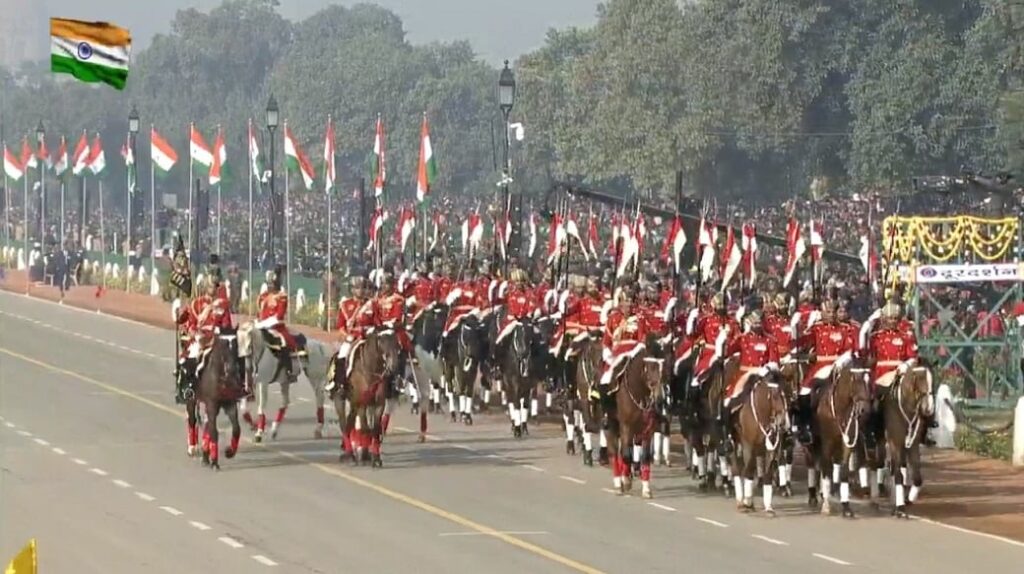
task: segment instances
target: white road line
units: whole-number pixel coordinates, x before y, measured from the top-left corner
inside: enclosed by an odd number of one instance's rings
[[[42,446],[49,446],[50,444],[49,442],[43,439],[39,438],[35,438],[33,441]]]
[[[31,437],[33,433],[23,430],[18,430],[17,433],[18,434],[24,437]]]
[[[509,535],[545,535],[550,533],[546,531],[506,531],[484,532],[468,531],[470,532],[443,532],[438,534],[438,536],[443,537],[476,536],[492,536],[496,534]]]
[[[77,458],[72,458],[73,462],[78,465],[85,465],[89,464],[85,460]]]
[[[695,519],[702,522],[718,527],[723,528],[727,528],[728,526],[727,524],[714,520],[698,516],[696,516]]]
[[[826,555],[817,553],[812,553],[812,556],[819,558],[826,561],[832,562],[832,563],[844,566],[851,566],[852,564],[848,562]]]
[[[15,428],[16,425],[10,422],[6,422],[3,424],[9,428]]]
[[[543,468],[533,465],[520,465],[524,468],[535,471],[536,472],[547,472]]]
[[[62,449],[57,447],[52,447],[52,452],[59,455],[66,455],[66,451]]]
[[[152,496],[146,493],[137,491],[135,494],[137,497],[144,501],[151,502],[155,500],[157,500]]]
[[[584,485],[588,483],[584,480],[583,480],[570,476],[564,475],[560,475],[559,478],[573,483]]]
[[[467,445],[461,444],[452,444],[451,446],[458,449],[464,450],[470,452],[477,452],[477,449],[474,448]]]
[[[619,491],[614,489],[608,488],[602,488],[601,490],[604,492],[611,494],[619,494]]]
[[[675,508],[657,503],[653,502],[649,502],[648,504],[653,507],[661,509],[666,511],[675,512],[676,510]]]
[[[133,485],[123,480],[120,479],[116,479],[111,482],[119,487],[124,488],[129,488]]]
[[[956,526],[942,522],[920,517],[912,517],[916,520],[929,524],[938,526],[959,532],[983,537],[1015,546],[1024,547],[1024,542],[996,535]]]
[[[230,537],[227,536],[223,536],[218,538],[219,541],[235,549],[244,547],[244,544]]]
[[[776,545],[785,546],[790,545],[786,542],[772,538],[762,535],[755,534],[750,536],[754,537],[753,538],[757,539]]]
[[[489,458],[498,460],[502,460],[504,457],[500,456],[502,455],[494,454],[490,454],[486,457]]]
[[[106,471],[96,467],[90,468],[90,472],[99,476],[107,476],[108,474]]]
[[[169,506],[160,506],[159,508],[164,511],[173,516],[182,516],[183,512],[173,507]]]
[[[269,567],[277,566],[277,563],[270,559],[262,555],[253,555],[252,558],[256,561],[266,566],[271,566]]]
[[[211,530],[212,527],[209,526],[204,523],[196,521],[189,521],[189,524],[193,527],[201,531],[206,531]]]

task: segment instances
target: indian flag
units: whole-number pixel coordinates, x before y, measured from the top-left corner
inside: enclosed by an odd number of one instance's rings
[[[82,81],[91,83],[100,82],[106,83],[122,91],[126,85],[131,47],[131,36],[129,30],[104,22],[89,22],[69,19],[51,18],[51,68],[52,72],[69,74]]]
[[[87,161],[89,169],[96,175],[98,175],[106,168],[105,156],[100,137],[98,133],[95,136]]]
[[[374,184],[375,197],[380,198],[384,191],[387,177],[386,172],[384,129],[383,120],[378,113],[374,143],[373,153],[371,157],[371,168]]]
[[[289,127],[285,123],[284,130],[285,136],[284,140],[285,154],[289,168],[298,170],[302,178],[305,188],[310,191],[313,187],[314,177],[314,170],[307,156],[303,153]]]
[[[190,124],[190,161],[198,164],[201,169],[209,170],[213,164],[213,154],[210,147],[205,141],[199,130],[195,128],[194,124]]]
[[[331,116],[329,115],[327,121],[327,127],[325,136],[324,157],[324,172],[325,192],[329,193],[334,189],[336,177],[334,131]]]
[[[213,149],[213,163],[209,173],[209,181],[210,185],[219,185],[223,178],[222,171],[224,170],[226,161],[226,152],[222,129],[218,125],[218,130]]]
[[[58,177],[62,176],[69,169],[69,159],[65,139],[62,135],[60,146],[54,159],[53,170]]]
[[[436,179],[438,170],[432,149],[427,118],[425,112],[421,129],[421,143],[419,163],[417,178],[417,199],[422,202],[426,198],[429,193],[431,186]]]
[[[162,172],[167,173],[175,164],[179,160],[175,151],[165,139],[152,126],[151,131],[151,159],[154,165]]]
[[[3,147],[3,167],[6,177],[16,181],[20,180],[24,173],[24,169],[20,161],[5,144]]]
[[[72,173],[77,176],[81,175],[88,166],[89,148],[87,136],[84,130],[78,141],[72,157]]]

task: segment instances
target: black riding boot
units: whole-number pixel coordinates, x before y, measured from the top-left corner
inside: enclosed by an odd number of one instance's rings
[[[798,423],[798,439],[802,444],[807,445],[812,442],[811,423],[812,414],[811,399],[811,395],[801,395],[798,399]]]
[[[185,372],[185,364],[179,364],[175,372],[175,392],[174,396],[176,404],[184,404],[185,401],[183,393],[185,384],[184,380],[186,375]]]
[[[729,455],[732,451],[732,436],[731,432],[732,426],[732,413],[730,407],[723,407],[719,415],[720,434],[719,453],[724,456]]]

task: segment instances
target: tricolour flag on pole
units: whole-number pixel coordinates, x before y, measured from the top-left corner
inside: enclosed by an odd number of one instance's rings
[[[69,161],[65,138],[61,135],[61,142],[53,162],[53,169],[56,175],[60,177],[69,169]]]
[[[190,161],[199,165],[201,169],[209,170],[212,166],[213,162],[213,154],[210,147],[205,141],[199,130],[195,128],[194,124],[190,124]]]
[[[178,160],[178,157],[175,151],[171,146],[155,129],[155,127],[151,127],[151,159],[153,163],[161,172],[166,173],[173,167]]]
[[[383,194],[386,183],[386,168],[384,124],[380,115],[378,113],[372,159],[371,158],[375,197],[379,198]]]
[[[45,137],[39,144],[37,152],[37,156],[38,160],[48,168],[52,168],[52,159],[50,155],[49,151],[45,143]]]
[[[93,141],[87,161],[88,168],[96,175],[98,175],[106,168],[105,155],[99,134],[97,133]]]
[[[19,181],[24,174],[24,169],[20,161],[5,144],[3,147],[3,166],[6,177],[15,181]]]
[[[36,547],[36,542],[33,538],[8,564],[4,570],[4,574],[37,574],[38,569]]]
[[[51,34],[51,68],[52,72],[69,74],[84,82],[100,82],[108,84],[119,90],[123,90],[127,80],[131,46],[131,36],[129,30],[104,22],[89,22],[69,19],[51,18],[50,22]]]
[[[215,185],[220,184],[223,178],[223,171],[226,161],[226,152],[222,129],[218,125],[218,130],[213,149],[213,161],[209,175],[209,181],[210,185]]]
[[[310,191],[313,187],[314,177],[314,170],[308,158],[302,151],[298,145],[295,137],[286,123],[284,127],[285,139],[284,143],[286,160],[289,168],[298,170],[302,178],[305,188]]]
[[[335,162],[335,139],[332,120],[329,114],[327,121],[324,149],[324,177],[325,193],[331,193],[335,186],[336,177]]]
[[[421,131],[421,140],[420,155],[417,176],[417,199],[422,202],[426,199],[437,176],[438,171],[430,139],[428,121],[425,113],[424,113]]]
[[[23,138],[21,154],[21,165],[25,168],[30,168],[34,169],[38,167],[37,159],[28,142],[28,138]]]
[[[88,167],[88,160],[90,151],[87,136],[84,130],[78,141],[71,159],[72,161],[72,174],[78,176]]]
[[[252,122],[250,118],[248,125],[248,154],[253,176],[260,182],[265,182],[264,171],[260,159],[260,152],[255,133],[252,128]]]

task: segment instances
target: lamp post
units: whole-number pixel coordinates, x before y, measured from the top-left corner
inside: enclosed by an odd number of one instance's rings
[[[279,109],[275,97],[271,94],[268,101],[266,111],[266,125],[269,133],[270,145],[269,149],[270,161],[269,165],[270,179],[270,217],[267,244],[267,252],[271,260],[271,269],[276,262],[277,258],[275,240],[275,229],[278,218],[279,202],[276,194],[275,145],[274,133],[279,124]]]
[[[498,82],[498,95],[499,105],[503,118],[504,137],[502,170],[503,206],[510,221],[514,220],[511,236],[509,240],[510,247],[509,253],[517,257],[521,255],[522,215],[521,194],[514,206],[510,199],[511,168],[509,154],[509,116],[514,106],[516,93],[516,85],[514,75],[509,66],[509,61],[505,60]]]
[[[45,167],[43,159],[38,159],[40,193],[39,198],[39,238],[41,246],[45,247]],[[37,159],[44,146],[45,134],[45,130],[41,119],[37,126],[36,130],[37,150]]]
[[[131,260],[133,229],[133,214],[132,205],[137,184],[137,168],[136,145],[137,134],[139,130],[139,114],[134,104],[128,116],[129,136],[129,150],[131,154],[132,164],[128,165],[126,178],[127,182],[126,203],[127,216],[126,221],[126,269],[130,270],[132,264]],[[128,272],[126,276],[126,291],[130,291],[132,273]]]

